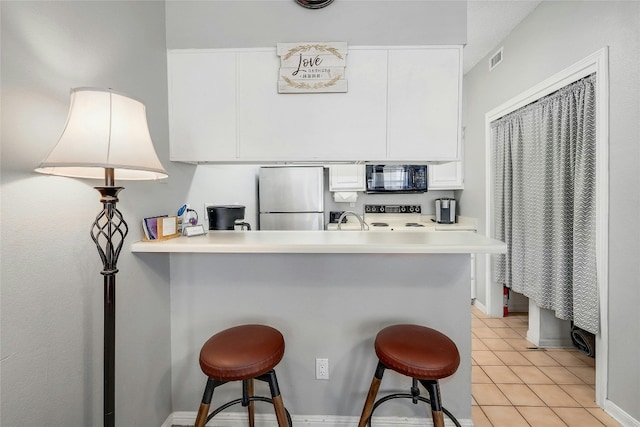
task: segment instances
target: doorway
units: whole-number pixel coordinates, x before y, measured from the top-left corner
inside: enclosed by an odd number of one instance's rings
[[[486,201],[485,213],[487,234],[495,237],[493,194],[491,155],[491,141],[490,124],[494,121],[589,75],[595,73],[597,77],[596,96],[596,165],[596,258],[599,299],[600,303],[600,332],[596,336],[596,352],[598,356],[596,363],[596,402],[603,407],[606,396],[608,343],[607,338],[608,326],[607,322],[608,292],[607,274],[608,262],[608,97],[608,49],[603,48],[491,111],[485,115],[485,147],[486,175],[485,179]],[[502,314],[502,284],[493,283],[493,276],[491,257],[486,257],[485,281],[486,303],[487,314],[500,318]]]

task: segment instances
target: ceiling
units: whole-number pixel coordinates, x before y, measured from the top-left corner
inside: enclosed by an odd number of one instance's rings
[[[512,30],[531,12],[539,5],[542,1],[522,0],[501,1],[485,0],[468,0],[467,5],[467,44],[464,49],[464,74],[470,70],[488,54],[497,50],[499,45]]]

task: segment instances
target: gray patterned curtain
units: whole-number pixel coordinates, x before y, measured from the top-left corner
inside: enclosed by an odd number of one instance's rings
[[[491,130],[496,238],[505,241],[508,247],[507,254],[495,257],[494,268],[496,281],[532,299],[541,307],[555,311],[555,315],[562,319],[573,320],[576,326],[595,334],[599,332],[599,304],[596,271],[595,197],[596,159],[595,115],[595,75],[591,75],[491,123]]]

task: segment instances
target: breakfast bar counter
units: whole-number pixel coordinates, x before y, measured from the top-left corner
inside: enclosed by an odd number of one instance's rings
[[[503,243],[472,232],[426,232],[422,233],[346,231],[210,231],[207,235],[176,238],[159,242],[135,242],[130,249],[153,269],[164,262],[169,271],[171,326],[171,386],[174,411],[194,415],[181,424],[193,423],[205,380],[198,363],[201,346],[212,334],[232,326],[254,323],[269,325],[282,332],[286,343],[285,356],[276,369],[285,406],[291,412],[294,425],[320,425],[357,424],[377,362],[373,342],[378,331],[389,325],[404,323],[424,325],[438,330],[452,339],[458,348],[461,360],[457,373],[441,381],[443,405],[456,416],[463,426],[471,426],[471,253],[502,253],[506,248]],[[426,408],[403,399],[387,402],[376,410],[376,416],[388,417],[389,423],[398,423],[394,416],[425,423]],[[411,380],[388,371],[381,386],[380,394],[391,391],[410,391]],[[216,389],[215,402],[225,402],[239,397],[240,387],[230,384]],[[316,358],[329,359],[329,380],[316,380],[315,375]],[[241,408],[229,409],[227,423],[235,425],[245,416]],[[273,413],[271,407],[258,408],[268,420]],[[269,393],[259,381],[257,392]]]
[[[447,253],[503,253],[506,249],[506,244],[479,234],[463,231],[432,232],[422,233],[393,232],[341,231],[210,231],[205,235],[190,237],[181,237],[158,242],[137,242],[132,245],[132,252],[199,253],[420,253],[424,254]]]

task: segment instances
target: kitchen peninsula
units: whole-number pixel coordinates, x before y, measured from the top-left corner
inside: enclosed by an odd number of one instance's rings
[[[450,336],[460,350],[461,364],[457,373],[442,382],[443,404],[465,425],[471,425],[471,364],[470,253],[502,253],[507,249],[504,243],[471,232],[377,233],[362,231],[210,231],[206,236],[182,237],[161,242],[136,242],[130,247],[142,259],[164,253],[170,263],[172,356],[171,382],[174,411],[196,411],[205,381],[198,364],[199,347],[215,332],[241,323],[264,323],[278,328],[284,335],[287,347],[284,358],[277,369],[284,401],[296,424],[314,417],[359,417],[377,361],[373,347],[374,336],[385,326],[398,323],[415,323],[435,328]],[[402,400],[385,404],[376,411],[377,416],[425,417],[425,408]],[[408,392],[410,385],[406,378],[390,374],[383,383],[381,391],[398,390]],[[330,380],[315,380],[315,358],[329,358]],[[240,390],[229,385],[216,391],[215,399],[220,402],[236,398]],[[320,412],[322,407],[335,408],[330,414]]]

